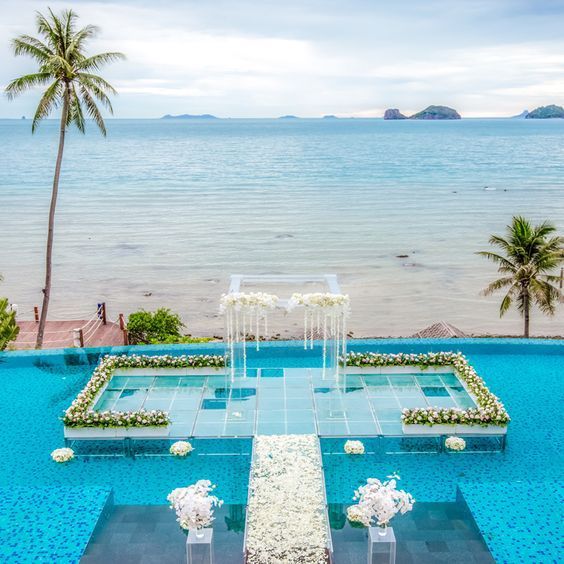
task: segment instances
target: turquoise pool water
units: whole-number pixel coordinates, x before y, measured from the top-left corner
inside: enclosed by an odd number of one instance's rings
[[[477,340],[434,341],[387,340],[381,341],[351,341],[350,350],[371,350],[381,352],[459,350],[465,353],[493,392],[503,400],[512,418],[506,451],[502,453],[424,454],[390,454],[386,440],[363,438],[369,454],[355,459],[342,454],[343,439],[321,439],[329,503],[346,504],[351,503],[354,489],[369,477],[382,477],[393,471],[401,473],[403,486],[421,501],[451,501],[456,499],[457,483],[513,483],[532,480],[539,484],[562,483],[563,434],[561,412],[564,387],[564,342],[481,341]],[[0,355],[0,448],[0,488],[52,487],[56,486],[113,488],[116,504],[132,505],[163,504],[170,489],[207,477],[218,485],[218,495],[231,505],[246,501],[251,444],[249,439],[195,439],[195,452],[187,460],[178,460],[168,456],[154,455],[131,458],[116,456],[95,456],[79,457],[67,465],[57,465],[50,460],[50,451],[63,445],[61,414],[86,383],[102,351],[92,350],[87,352],[7,353]],[[506,562],[522,561],[522,552],[511,555],[512,539],[518,543],[516,524],[543,510],[546,501],[540,496],[515,497],[507,507],[507,489],[493,488],[484,493],[483,504],[503,512],[494,526],[505,534],[501,544],[497,535],[488,540],[488,519],[478,522],[494,553],[497,546]],[[249,354],[249,365],[257,367],[316,367],[320,357],[296,345],[276,343]],[[139,352],[197,353],[214,350],[214,344],[195,347],[168,347],[135,349]],[[529,548],[530,561],[547,562],[562,559],[564,555],[554,546],[541,556]],[[540,523],[545,536],[556,535],[559,514]],[[555,496],[554,487],[546,486],[545,496]],[[0,526],[0,543],[5,542],[6,529]],[[72,544],[75,540],[62,538],[60,542]]]

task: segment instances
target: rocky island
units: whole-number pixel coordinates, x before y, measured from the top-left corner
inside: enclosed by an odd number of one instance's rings
[[[401,120],[406,119],[429,120],[448,120],[461,119],[460,114],[455,110],[446,106],[440,106],[432,105],[419,112],[409,117],[406,116],[400,112],[398,108],[386,109],[384,116],[384,120]]]
[[[399,120],[408,119],[407,116],[403,115],[399,110],[399,109],[394,108],[392,109],[386,109],[385,113],[384,114],[384,120]]]
[[[427,120],[452,120],[461,119],[460,114],[455,110],[449,107],[445,106],[440,106],[432,105],[419,112],[411,116],[410,119]]]
[[[552,104],[553,105],[543,106],[539,107],[528,113],[525,117],[527,119],[545,119],[564,118],[564,108],[560,106]]]

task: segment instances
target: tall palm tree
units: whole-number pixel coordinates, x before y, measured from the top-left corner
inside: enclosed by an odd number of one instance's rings
[[[89,25],[77,30],[77,15],[71,10],[64,11],[57,17],[50,8],[47,16],[37,12],[36,23],[40,39],[23,34],[12,41],[14,55],[28,55],[37,61],[39,67],[36,73],[24,75],[10,82],[5,89],[9,100],[29,89],[47,85],[38,104],[32,123],[32,132],[35,132],[41,120],[48,117],[54,109],[61,107],[59,142],[53,181],[49,215],[46,254],[45,283],[43,290],[43,301],[35,348],[42,348],[51,290],[52,256],[55,214],[66,130],[73,123],[81,133],[85,133],[85,119],[91,118],[105,137],[106,133],[104,121],[97,105],[98,101],[112,114],[112,106],[108,95],[117,93],[108,82],[94,73],[103,65],[124,58],[121,53],[109,52],[88,56],[85,52],[86,42],[97,34],[99,28]]]
[[[507,229],[507,237],[492,235],[489,240],[490,244],[501,249],[502,253],[484,251],[477,253],[491,260],[498,265],[498,272],[504,276],[490,283],[482,293],[487,296],[501,289],[508,289],[500,305],[500,317],[504,315],[514,302],[524,319],[524,336],[529,338],[530,315],[531,305],[536,305],[544,314],[553,315],[558,302],[563,300],[563,294],[555,284],[560,280],[560,276],[553,274],[558,265],[564,263],[564,237],[556,235],[556,227],[547,221],[535,226],[523,217],[515,216]]]

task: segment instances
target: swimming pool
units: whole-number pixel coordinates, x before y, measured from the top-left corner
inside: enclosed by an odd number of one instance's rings
[[[543,484],[562,483],[562,438],[561,410],[564,363],[564,341],[478,340],[381,340],[349,342],[349,350],[388,352],[420,352],[454,350],[464,352],[494,393],[502,398],[512,416],[505,453],[422,454],[392,454],[386,440],[362,438],[369,453],[360,459],[342,455],[343,438],[325,438],[322,443],[328,499],[331,504],[349,504],[355,488],[370,476],[383,477],[396,469],[401,474],[403,485],[420,502],[442,503],[456,500],[458,483],[478,484],[491,513],[498,507],[503,508],[501,522],[494,522],[485,511],[479,524],[487,541],[488,527],[503,531],[503,544],[492,537],[490,548],[500,561],[515,562],[520,560],[511,552],[516,520],[528,519],[539,540],[559,535],[557,513],[547,520],[545,513],[545,501],[539,496],[526,497],[526,516],[517,495],[506,508],[507,488],[487,488],[487,483],[508,484],[531,480]],[[0,486],[4,488],[54,487],[111,488],[117,505],[163,505],[170,490],[205,477],[218,484],[218,495],[234,506],[246,502],[251,448],[250,439],[194,439],[196,450],[187,460],[177,460],[147,449],[147,456],[79,456],[67,465],[56,465],[49,459],[49,452],[63,444],[62,412],[87,382],[101,354],[127,352],[124,348],[99,350],[4,353],[0,355],[0,449]],[[273,343],[249,353],[250,366],[268,368],[316,368],[317,357],[297,344]],[[135,348],[138,353],[194,354],[220,350],[221,346],[209,345]],[[542,556],[531,546],[527,553],[530,561],[546,562],[563,559],[555,546]],[[551,485],[547,495],[557,495]],[[6,529],[0,527],[0,538]]]

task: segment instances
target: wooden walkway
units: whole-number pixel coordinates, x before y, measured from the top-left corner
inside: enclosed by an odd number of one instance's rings
[[[108,321],[106,325],[99,323],[93,323],[88,320],[78,320],[66,321],[47,321],[45,330],[43,348],[48,349],[74,347],[73,339],[74,329],[84,328],[84,347],[119,346],[124,344],[124,335],[118,324]],[[36,321],[18,321],[20,332],[16,340],[12,345],[18,350],[35,348],[35,342],[38,325]]]

